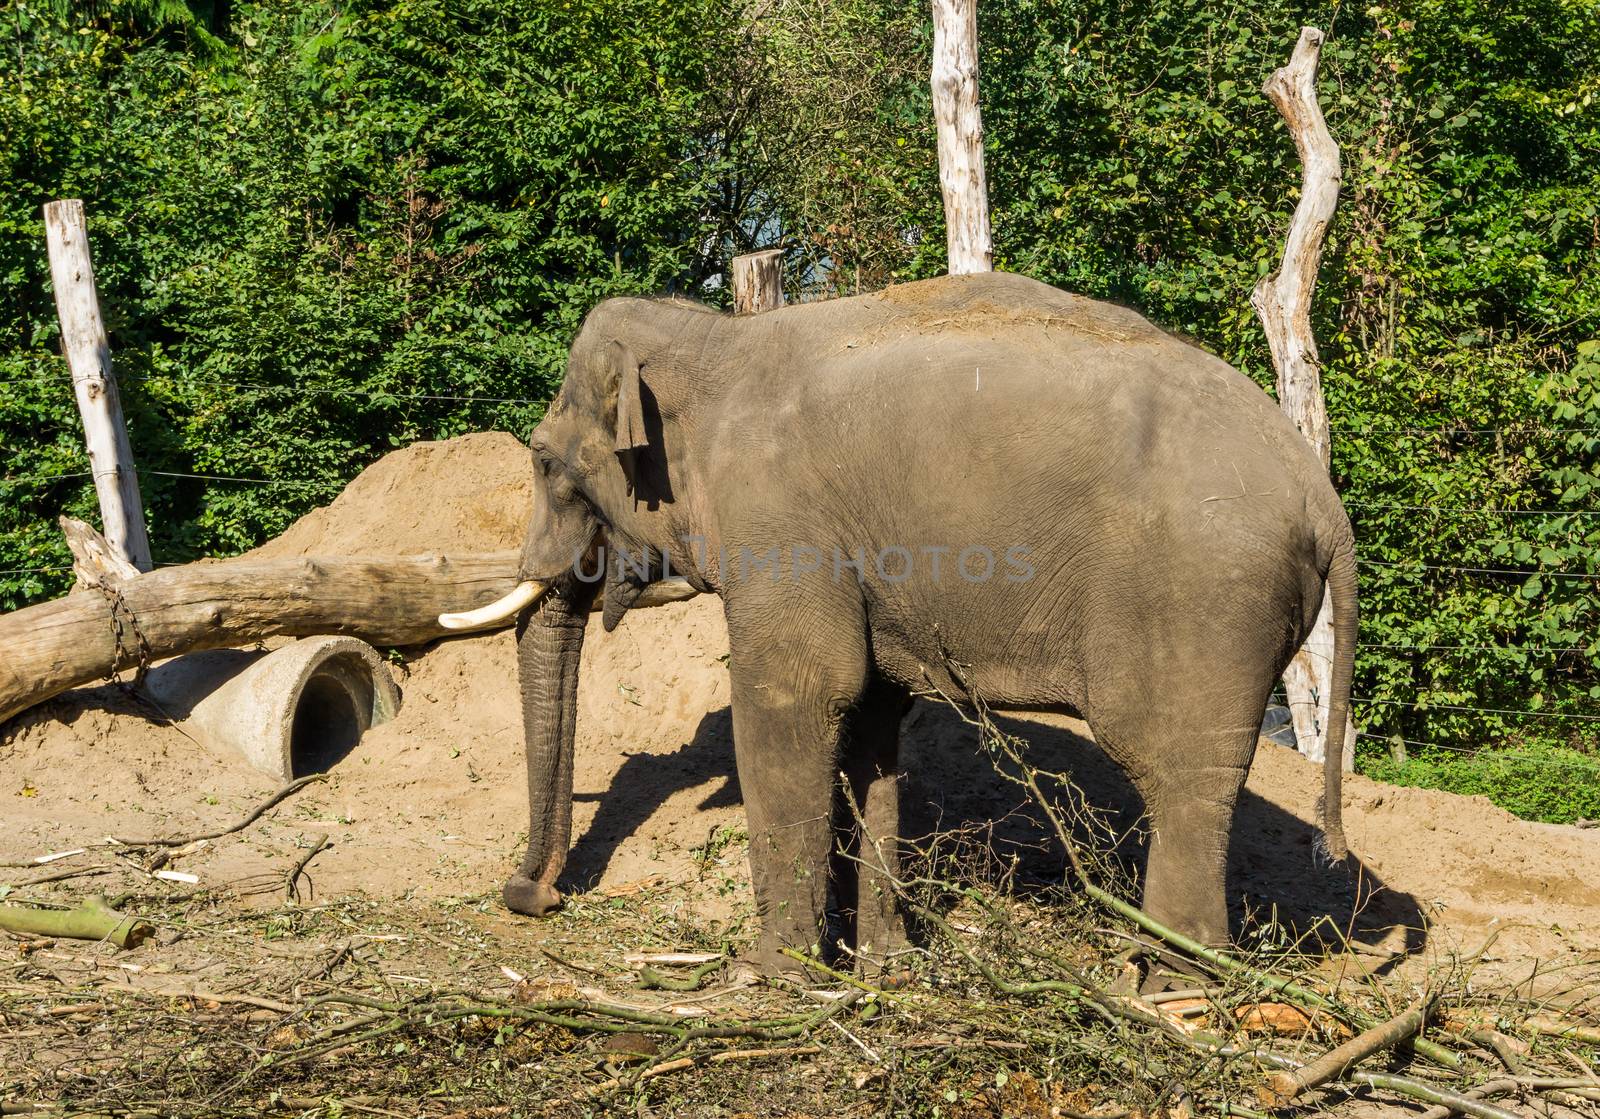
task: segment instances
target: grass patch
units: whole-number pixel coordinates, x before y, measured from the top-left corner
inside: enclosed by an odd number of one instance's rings
[[[1545,745],[1527,745],[1508,750],[1485,750],[1469,754],[1429,754],[1398,762],[1388,757],[1367,758],[1361,768],[1366,776],[1391,784],[1442,790],[1458,794],[1484,796],[1494,804],[1524,819],[1555,823],[1600,819],[1600,759],[1572,749]]]

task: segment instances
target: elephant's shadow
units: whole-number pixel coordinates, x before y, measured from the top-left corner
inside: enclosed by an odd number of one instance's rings
[[[1374,870],[1353,855],[1343,867],[1329,868],[1315,857],[1320,829],[1246,788],[1234,817],[1228,878],[1232,931],[1240,943],[1264,929],[1262,918],[1271,913],[1284,931],[1317,935],[1331,923],[1357,944],[1374,944],[1403,928],[1407,953],[1421,949],[1426,922],[1416,898],[1387,887]],[[1006,866],[1009,880],[1022,886],[1061,882],[1066,858],[1045,815],[1022,788],[996,768],[978,742],[976,732],[943,705],[919,700],[902,725],[902,766],[907,776],[902,798],[903,832],[910,837],[959,834],[980,837],[992,867]],[[635,833],[673,792],[722,781],[699,805],[702,810],[741,803],[732,743],[731,712],[724,708],[704,716],[692,740],[672,754],[634,754],[622,764],[607,792],[588,795],[599,802],[596,815],[570,853],[563,888],[581,891],[599,882],[621,842]],[[1122,771],[1087,738],[1060,727],[1024,718],[1002,717],[1001,728],[1027,742],[1030,762],[1042,770],[1067,774],[1118,841],[1110,845],[1078,826],[1079,840],[1094,842],[1125,874],[1141,877],[1146,850],[1142,800]],[[1306,766],[1307,779],[1320,782],[1320,772]]]

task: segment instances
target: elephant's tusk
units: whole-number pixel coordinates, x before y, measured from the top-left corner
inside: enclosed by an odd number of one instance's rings
[[[701,593],[691,586],[686,578],[679,576],[671,576],[646,586],[634,607],[646,607],[657,606],[686,600],[697,596]]]
[[[513,618],[523,610],[536,602],[545,590],[545,584],[532,580],[520,582],[511,592],[494,602],[474,610],[457,613],[439,614],[438,621],[443,628],[451,630],[470,630],[480,628]]]

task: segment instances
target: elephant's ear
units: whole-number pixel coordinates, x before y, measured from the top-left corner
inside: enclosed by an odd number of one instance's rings
[[[633,354],[623,342],[613,340],[608,346],[608,359],[617,378],[615,452],[626,455],[646,446],[648,442],[644,423],[641,393],[640,366]]]

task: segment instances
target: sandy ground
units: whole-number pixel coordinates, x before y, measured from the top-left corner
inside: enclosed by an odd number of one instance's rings
[[[1290,751],[1263,742],[1234,831],[1230,892],[1238,914],[1277,912],[1303,927],[1325,912],[1365,943],[1429,958],[1441,950],[1476,949],[1498,932],[1487,956],[1509,971],[1600,958],[1600,831],[1524,822],[1479,799],[1348,779],[1343,807],[1364,901],[1356,907],[1351,882],[1315,866],[1312,855],[1319,771]],[[208,885],[278,882],[308,837],[325,833],[334,843],[311,866],[318,897],[359,891],[375,899],[471,897],[494,893],[518,856],[527,823],[512,638],[502,632],[406,651],[396,673],[405,701],[396,720],[371,732],[330,775],[254,826],[177,861]],[[733,928],[749,920],[740,797],[733,765],[723,623],[716,599],[633,612],[612,635],[592,624],[581,681],[574,844],[566,886],[577,892],[658,883],[669,904]],[[157,721],[113,687],[67,693],[0,728],[0,789],[5,805],[0,857],[15,858],[97,843],[102,837],[196,832],[233,822],[273,789],[277,782]],[[527,489],[526,450],[510,435],[486,434],[400,450],[365,472],[329,508],[313,513],[261,551],[272,554],[400,554],[498,550],[517,546]],[[946,710],[923,704],[908,718],[904,733],[911,831],[1005,817],[996,834],[1038,878],[1059,875],[1060,863],[1015,788],[995,775],[970,730]],[[1071,771],[1091,797],[1131,825],[1139,813],[1132,791],[1070,719],[1031,718],[1007,723],[1031,742],[1044,767]]]

